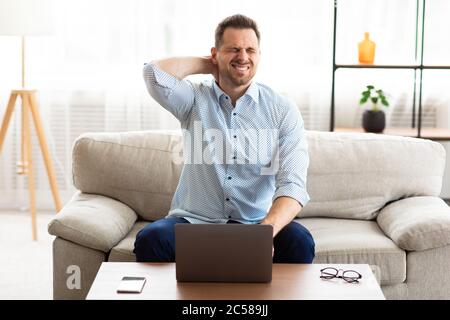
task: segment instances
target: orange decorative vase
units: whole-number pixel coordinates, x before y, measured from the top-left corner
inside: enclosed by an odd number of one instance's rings
[[[359,57],[359,61],[360,63],[369,64],[373,64],[374,60],[376,44],[372,41],[369,38],[369,33],[365,31],[365,39],[358,44]]]

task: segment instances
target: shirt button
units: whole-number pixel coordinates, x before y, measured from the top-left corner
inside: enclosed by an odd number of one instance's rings
[[[233,114],[234,115],[236,115],[235,111]]]
[[[228,97],[224,97],[227,99],[228,101]]]
[[[237,138],[237,135],[232,136],[235,138]]]
[[[231,180],[233,178],[230,176],[228,176],[228,180]]]
[[[226,201],[230,201],[230,199],[228,198],[226,198]]]
[[[233,159],[236,159],[238,157],[234,156],[233,155]]]

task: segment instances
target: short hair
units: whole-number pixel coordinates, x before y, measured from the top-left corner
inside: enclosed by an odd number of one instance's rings
[[[246,29],[253,29],[257,37],[259,44],[260,40],[260,33],[258,29],[257,23],[252,19],[246,16],[239,14],[235,14],[237,15],[229,16],[219,23],[215,31],[215,47],[218,48],[221,46],[223,38],[224,33],[227,28]]]

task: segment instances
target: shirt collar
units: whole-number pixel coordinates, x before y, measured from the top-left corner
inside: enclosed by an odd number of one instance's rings
[[[259,91],[258,86],[254,80],[243,95],[247,95],[251,97],[255,103],[259,103]],[[220,101],[220,97],[225,94],[219,86],[216,81],[213,80],[213,88],[218,101]]]
[[[259,91],[257,83],[253,81],[247,90],[245,94],[250,96],[254,101],[256,103],[260,102],[259,101]]]

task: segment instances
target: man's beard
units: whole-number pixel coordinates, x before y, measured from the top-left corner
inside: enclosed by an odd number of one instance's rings
[[[219,68],[219,73],[224,79],[226,81],[238,87],[241,86],[248,84],[252,79],[254,75],[254,73],[248,72],[250,73],[246,76],[242,77],[237,77],[232,74],[232,71],[227,68],[225,68],[221,70]]]

